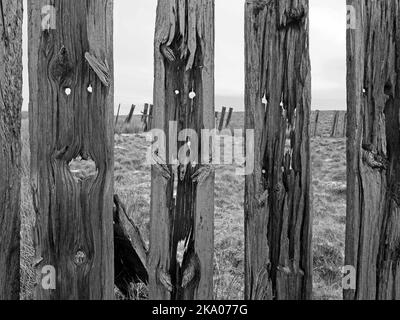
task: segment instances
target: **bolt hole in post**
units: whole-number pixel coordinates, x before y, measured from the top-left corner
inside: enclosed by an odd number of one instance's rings
[[[70,96],[72,93],[72,89],[68,87],[64,89],[64,91],[66,95],[66,96]]]
[[[93,88],[91,84],[90,83],[87,89],[88,93],[92,94],[93,92]]]

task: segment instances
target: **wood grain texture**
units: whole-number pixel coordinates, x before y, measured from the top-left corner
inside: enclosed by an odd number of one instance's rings
[[[400,49],[399,0],[364,1],[360,0],[348,0],[347,5],[355,7],[356,17],[356,28],[347,30],[347,64],[348,120],[347,132],[348,168],[346,254],[345,265],[354,266],[357,272],[357,281],[356,290],[348,290],[344,292],[345,299],[374,300],[400,299],[400,124],[400,114],[399,110],[400,96]]]
[[[149,262],[150,299],[172,300],[213,299],[214,195],[214,173],[210,170],[203,181],[198,182],[192,177],[201,170],[210,169],[202,165],[180,165],[177,178],[173,173],[171,166],[152,165],[151,227]],[[202,129],[213,129],[215,125],[214,114],[214,0],[158,0],[155,39],[155,52],[154,119],[153,128],[162,129],[168,136],[169,128],[168,121],[177,121],[177,132],[186,129],[193,129],[200,135]],[[178,244],[186,243],[181,265],[177,260]],[[197,96],[192,100],[189,96],[193,89]],[[178,142],[178,148],[182,147],[185,142]],[[202,147],[199,141],[198,146],[200,156]],[[171,159],[172,155],[167,152],[166,159]],[[173,141],[167,140],[168,145]]]
[[[311,248],[312,230],[312,219],[310,183],[311,178],[310,161],[310,127],[311,81],[309,51],[309,5],[307,0],[247,0],[245,4],[245,16],[246,88],[245,92],[246,130],[254,130],[255,143],[254,172],[246,177],[245,200],[245,299],[288,300],[310,299],[312,290],[312,252]]]
[[[101,0],[74,1],[66,0],[33,0],[28,2],[29,28],[30,139],[31,145],[31,180],[36,218],[34,237],[36,254],[35,265],[37,273],[36,300],[103,300],[114,299],[113,201],[113,148],[114,144],[113,85],[113,0]],[[69,162],[80,157],[84,160],[95,162],[98,173],[83,180],[75,178],[69,168]],[[41,285],[41,270],[46,264],[56,268],[56,290],[44,290]],[[55,7],[55,28],[42,29],[42,10],[47,4]]]
[[[22,0],[0,0],[0,300],[19,300],[20,284],[20,274],[19,270],[20,260],[20,187],[21,169],[20,165],[21,159],[20,133],[21,129],[22,87]]]

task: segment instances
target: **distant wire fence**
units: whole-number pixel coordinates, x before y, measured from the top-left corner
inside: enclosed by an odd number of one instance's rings
[[[315,138],[319,137],[342,138],[346,138],[347,126],[347,112],[344,111],[322,112],[320,110],[316,110],[316,111],[312,113],[311,121],[311,135]]]
[[[135,127],[135,131],[148,132],[152,130],[154,121],[154,104],[145,103],[143,106],[143,111],[136,115],[138,117],[140,117],[140,128]],[[232,119],[234,112],[234,108],[223,107],[221,112],[215,111],[215,128],[217,128],[219,132],[230,127]],[[136,105],[132,104],[129,114],[123,119],[121,115],[121,104],[119,104],[115,122],[115,125],[117,133],[125,133],[120,131],[121,127],[125,127],[125,132],[129,126],[138,124],[135,122],[135,118]]]

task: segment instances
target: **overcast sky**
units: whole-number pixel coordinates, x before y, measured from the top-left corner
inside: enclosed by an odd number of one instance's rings
[[[124,113],[128,112],[131,104],[139,105],[152,101],[153,89],[153,43],[156,7],[157,0],[115,0],[115,28],[114,32],[115,42],[115,105],[122,104]],[[346,7],[345,0],[310,0],[310,43],[313,85],[312,90],[313,98],[312,105],[313,109],[346,109],[345,79],[346,75],[345,47],[346,41]],[[244,76],[244,0],[216,0],[216,72],[215,76],[216,86],[216,109],[220,110],[222,106],[233,107],[238,111],[243,110]],[[24,109],[27,109],[28,90],[27,85],[27,72],[25,67]],[[27,59],[25,50],[25,65]]]

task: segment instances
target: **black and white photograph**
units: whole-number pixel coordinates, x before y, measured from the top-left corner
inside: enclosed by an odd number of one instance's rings
[[[104,301],[146,303],[148,317],[203,318],[225,316],[250,316],[253,302],[295,301],[365,301],[400,300],[400,0],[0,0],[0,301]]]

